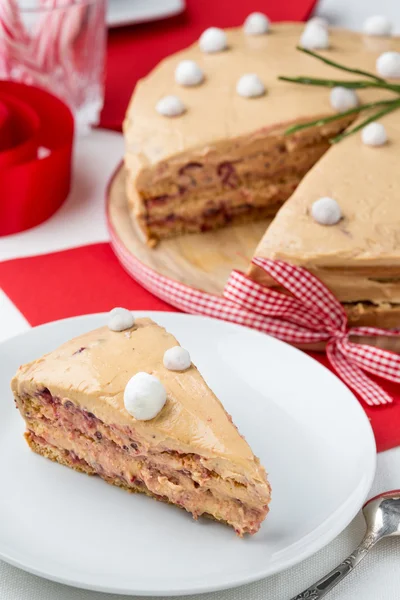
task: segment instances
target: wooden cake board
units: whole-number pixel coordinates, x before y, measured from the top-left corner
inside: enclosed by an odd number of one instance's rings
[[[107,193],[107,216],[112,246],[121,263],[130,274],[153,293],[181,310],[185,310],[179,290],[174,289],[174,293],[166,293],[169,284],[182,284],[188,288],[220,296],[232,270],[247,271],[256,248],[271,220],[264,220],[254,223],[232,226],[205,233],[187,235],[161,241],[155,248],[151,248],[143,241],[131,223],[125,189],[126,173],[122,163],[117,169],[110,182]],[[358,336],[350,339],[355,342],[377,346],[400,354],[400,339],[382,336]],[[301,349],[323,351],[325,343],[298,345]]]
[[[232,226],[200,234],[191,234],[161,241],[155,248],[151,248],[143,242],[131,223],[125,190],[125,180],[126,176],[124,167],[120,165],[109,185],[107,204],[109,224],[113,234],[119,238],[129,252],[143,264],[160,275],[199,290],[213,294],[221,295],[226,282],[233,269],[247,271],[256,248],[271,220],[264,220],[254,223]]]

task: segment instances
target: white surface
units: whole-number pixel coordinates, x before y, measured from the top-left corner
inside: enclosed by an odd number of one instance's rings
[[[149,595],[183,594],[222,589],[256,580],[300,562],[330,541],[351,521],[365,499],[373,479],[375,468],[375,447],[372,432],[364,412],[348,388],[329,371],[300,351],[275,339],[249,329],[203,317],[171,313],[150,313],[145,313],[174,333],[183,345],[191,349],[192,358],[268,470],[273,492],[270,514],[257,535],[239,541],[230,528],[202,519],[197,523],[186,513],[142,496],[132,496],[95,478],[89,478],[32,454],[21,438],[23,426],[9,390],[9,381],[19,364],[32,360],[74,336],[107,323],[108,314],[84,316],[48,324],[6,341],[0,347],[0,381],[2,402],[0,410],[0,467],[3,481],[14,481],[0,497],[0,556],[11,563],[55,580],[96,590]]]
[[[19,236],[13,236],[16,243],[10,238],[0,238],[0,258],[34,254],[50,251],[59,245],[59,238],[63,241],[64,247],[71,247],[108,237],[105,230],[103,188],[100,194],[93,194],[93,190],[105,185],[104,169],[112,169],[122,154],[122,137],[115,134],[119,140],[115,142],[115,155],[110,150],[109,141],[104,137],[93,138],[100,132],[95,132],[87,143],[91,145],[93,156],[88,156],[82,151],[81,158],[92,171],[94,179],[87,180],[87,186],[82,186],[82,198],[77,197],[71,215],[76,213],[75,220],[78,229],[69,228],[67,223],[60,223],[43,241],[40,227]],[[288,571],[230,591],[203,595],[202,600],[288,600],[326,573],[347,556],[360,541],[364,530],[363,519],[359,514],[349,527],[323,550]],[[347,579],[330,593],[326,600],[400,600],[400,543],[395,538],[384,542],[370,553]],[[41,579],[0,561],[0,600],[123,600],[123,596],[106,594],[101,596],[95,592],[79,590]],[[326,16],[339,25],[361,30],[363,22],[368,16],[381,13],[393,19],[395,32],[400,33],[400,1],[391,0],[322,0],[317,11],[319,15]],[[376,478],[369,497],[386,490],[400,488],[400,447],[378,455]],[[8,299],[0,294],[0,339],[5,339],[28,327],[25,320]],[[90,219],[85,222],[83,218],[88,196],[92,207]],[[85,229],[92,234],[91,240],[83,238]],[[27,486],[23,496],[29,499],[29,490]],[[13,486],[15,474],[7,485]],[[68,236],[64,232],[64,226],[68,227]],[[46,544],[47,540],[40,539],[40,544]],[[125,4],[132,0],[120,0]]]
[[[30,328],[29,324],[25,318],[11,301],[1,288],[0,290],[0,342],[12,336],[14,336],[27,330]]]
[[[331,24],[339,26],[347,27],[356,31],[362,31],[365,20],[369,17],[376,15],[383,15],[393,20],[394,26],[394,33],[400,34],[400,2],[397,0],[320,0],[317,7],[315,14],[328,19]]]
[[[185,0],[108,0],[107,22],[108,26],[112,27],[144,22],[166,18],[181,13],[185,7]]]

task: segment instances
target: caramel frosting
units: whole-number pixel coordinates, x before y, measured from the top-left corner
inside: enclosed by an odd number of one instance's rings
[[[197,42],[188,48],[165,59],[146,77],[138,82],[129,105],[124,125],[126,144],[126,165],[133,175],[138,175],[140,171],[181,154],[197,149],[199,155],[206,156],[218,142],[231,140],[280,123],[332,112],[327,88],[289,84],[278,80],[279,75],[291,76],[306,75],[325,78],[331,76],[341,79],[354,79],[354,75],[333,69],[319,61],[296,50],[305,24],[295,23],[274,23],[269,34],[254,36],[246,35],[242,28],[226,29],[228,49],[215,54],[206,54],[201,51]],[[365,36],[345,30],[333,29],[330,35],[330,48],[319,53],[339,62],[374,72],[376,59],[382,52],[400,49],[399,38],[378,38]],[[183,87],[175,82],[174,71],[182,60],[194,60],[204,73],[205,79],[201,86]],[[236,93],[237,81],[247,73],[255,73],[265,85],[266,94],[257,98],[244,98]],[[181,99],[187,109],[186,113],[173,119],[164,118],[154,108],[161,97],[175,95]],[[382,97],[382,91],[364,90],[359,95],[362,101]]]
[[[330,148],[304,178],[291,197],[279,211],[256,250],[257,256],[286,260],[317,273],[341,301],[367,300],[378,303],[382,301],[400,302],[400,256],[399,201],[400,183],[397,178],[400,144],[400,113],[381,118],[386,129],[389,141],[385,146],[375,148],[364,145],[359,134],[350,136]],[[330,196],[338,201],[343,217],[338,224],[331,226],[321,226],[311,218],[310,212],[313,202],[323,196]]]
[[[175,372],[167,369],[163,364],[164,353],[169,349],[178,345],[177,340],[164,329],[148,318],[137,319],[133,328],[123,332],[113,332],[107,326],[85,334],[68,342],[49,354],[20,368],[12,382],[12,388],[15,394],[21,397],[33,395],[46,387],[54,397],[67,398],[105,423],[134,429],[153,451],[164,452],[168,449],[184,453],[194,453],[206,458],[220,473],[251,477],[262,485],[265,480],[265,473],[246,442],[239,433],[219,401],[207,385],[194,364],[184,372]],[[157,417],[149,421],[137,421],[125,410],[123,397],[126,384],[133,375],[141,371],[154,375],[161,381],[167,392],[167,402]]]
[[[340,71],[296,50],[304,25],[293,23],[272,24],[270,33],[257,36],[246,35],[242,28],[227,30],[228,49],[217,54],[203,54],[197,43],[161,62],[147,77],[140,81],[132,97],[124,126],[126,141],[126,163],[128,170],[128,195],[139,213],[137,191],[143,182],[170,174],[175,177],[177,164],[198,159],[204,165],[216,154],[229,160],[249,151],[244,139],[263,134],[264,144],[285,123],[332,114],[329,88],[306,85],[298,85],[278,80],[278,76],[306,76],[344,80],[359,79],[356,75]],[[256,250],[258,256],[283,259],[315,271],[342,302],[370,301],[377,304],[400,302],[400,275],[399,184],[396,179],[400,142],[400,110],[381,118],[389,143],[376,148],[363,144],[359,133],[331,146],[306,175],[291,197],[280,210]],[[324,56],[345,65],[376,73],[376,60],[383,52],[400,51],[400,37],[378,37],[332,28],[330,32],[330,48],[318,52]],[[309,213],[313,202],[326,195],[339,203],[343,219],[336,225],[324,226],[315,222]],[[205,79],[201,87],[179,88],[174,79],[175,68],[183,58],[195,61],[204,73]],[[179,94],[187,109],[185,114],[175,119],[166,119],[156,113],[154,107],[160,97],[168,94]],[[265,87],[266,95],[250,98],[241,97],[236,90],[237,81],[246,73],[255,73]],[[361,104],[394,97],[392,92],[368,89],[356,91]],[[250,275],[262,281],[263,275],[255,268],[250,268]],[[289,144],[302,137],[300,132],[286,139]]]

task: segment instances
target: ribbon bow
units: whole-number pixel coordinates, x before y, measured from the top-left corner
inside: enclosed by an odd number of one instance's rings
[[[400,337],[400,330],[388,330],[372,327],[362,327],[348,328],[346,314],[341,304],[319,279],[301,267],[296,267],[282,261],[254,257],[253,263],[262,269],[291,294],[289,295],[273,290],[255,282],[240,272],[233,271],[224,290],[225,299],[258,316],[264,321],[262,329],[282,340],[292,343],[327,342],[326,352],[330,362],[340,377],[369,405],[380,405],[392,402],[392,398],[364,372],[382,377],[396,383],[400,383],[400,355],[372,346],[354,343],[349,340],[350,336],[375,336]],[[253,322],[252,327],[260,328]]]
[[[293,266],[282,261],[255,257],[252,262],[263,270],[291,294],[282,293],[257,283],[239,271],[232,271],[222,296],[215,295],[193,288],[155,272],[130,253],[117,236],[108,214],[111,242],[117,256],[126,270],[146,288],[159,297],[186,312],[220,319],[256,329],[290,343],[301,344],[325,342],[329,361],[343,381],[356,392],[369,405],[384,405],[392,402],[392,398],[365,373],[376,375],[396,383],[400,383],[400,355],[376,347],[350,342],[350,336],[375,336],[400,337],[400,330],[388,330],[372,327],[348,328],[347,317],[342,305],[321,281],[303,268]]]

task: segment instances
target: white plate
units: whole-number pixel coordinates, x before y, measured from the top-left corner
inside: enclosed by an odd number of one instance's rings
[[[325,545],[341,532],[359,510],[371,485],[375,468],[375,443],[369,423],[356,398],[336,377],[301,351],[255,331],[208,318],[172,313],[144,313],[169,329],[190,351],[193,359],[269,472],[273,495],[270,514],[257,535],[239,540],[230,528],[208,520],[193,521],[189,514],[140,495],[133,496],[98,479],[77,473],[31,453],[21,436],[24,428],[9,391],[9,381],[18,365],[41,355],[74,336],[106,323],[106,315],[91,315],[55,322],[29,331],[0,345],[0,470],[3,486],[0,496],[0,558],[37,575],[79,587],[124,594],[166,596],[219,590],[254,581],[298,563]]]
[[[180,13],[185,9],[185,0],[109,0],[107,11],[107,25],[110,27],[146,22],[170,17]]]

